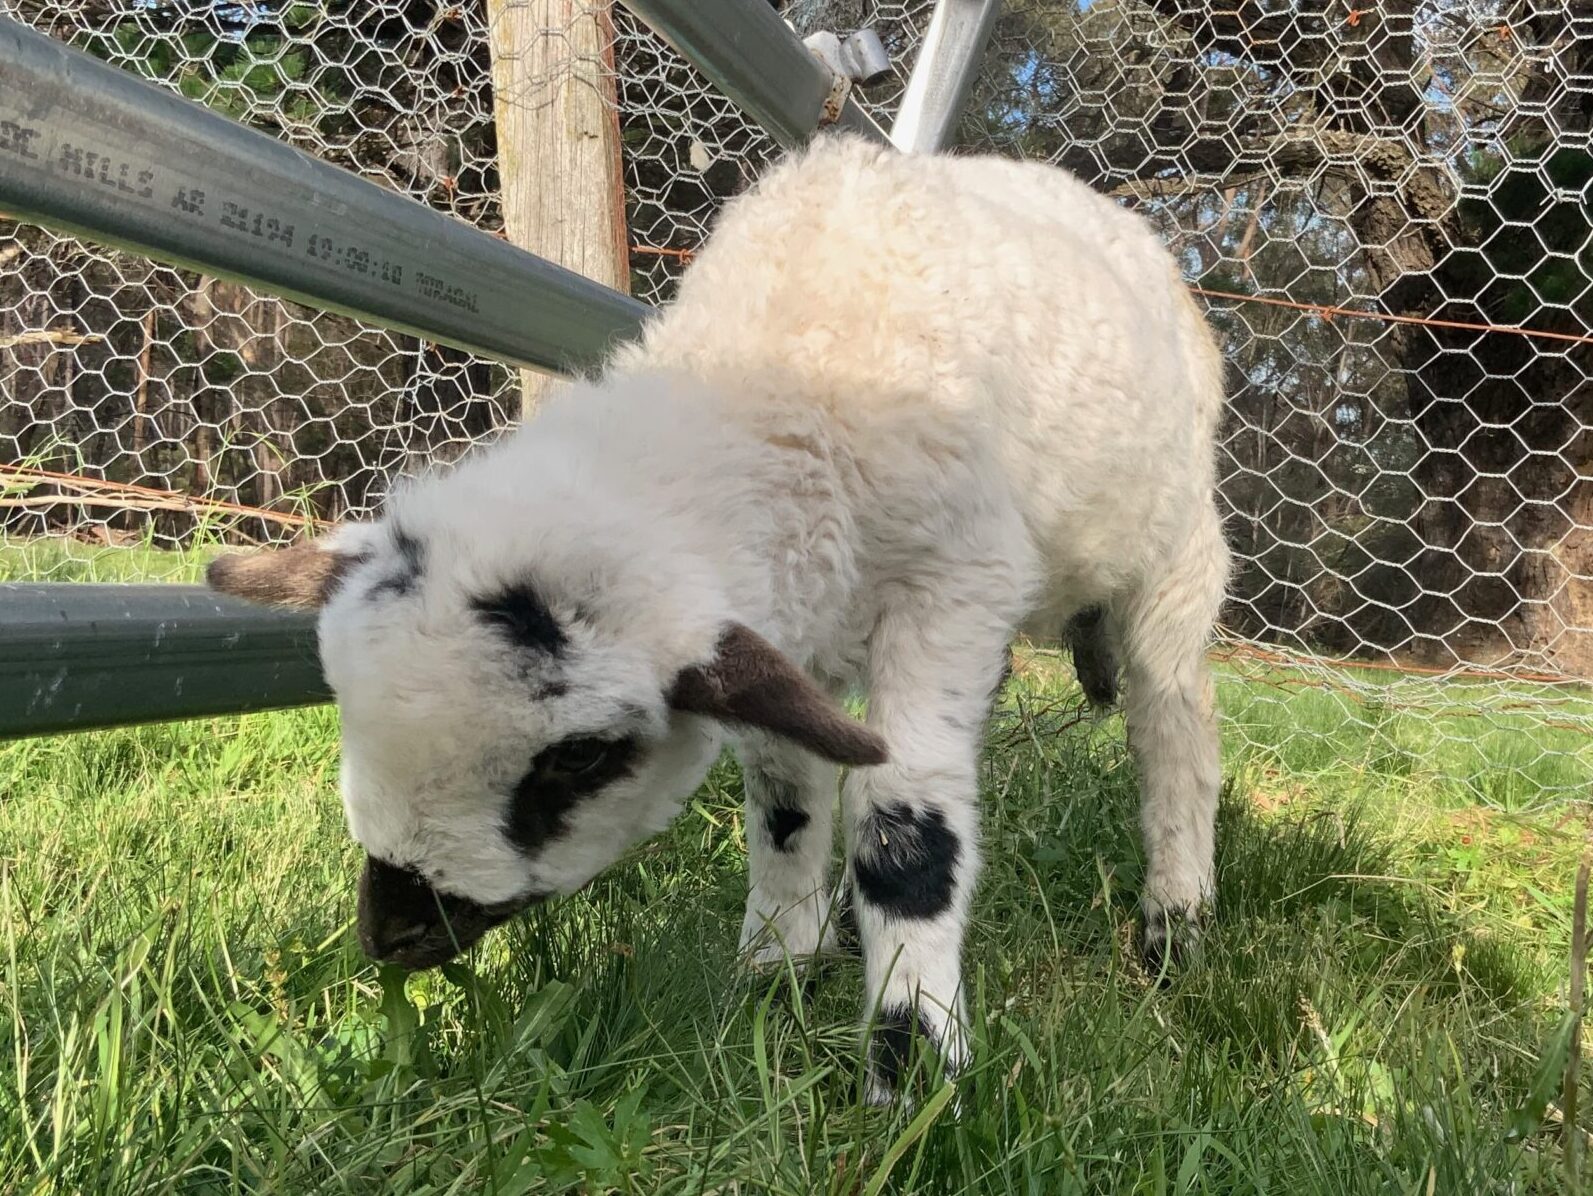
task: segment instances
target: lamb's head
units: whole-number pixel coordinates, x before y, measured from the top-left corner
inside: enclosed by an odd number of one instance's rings
[[[839,763],[882,762],[884,746],[767,641],[717,608],[710,592],[638,555],[635,545],[607,550],[592,536],[485,527],[495,521],[417,501],[372,524],[345,527],[324,540],[275,552],[220,558],[209,570],[213,588],[258,602],[318,609],[321,662],[340,709],[343,739],[342,792],[350,831],[368,855],[359,889],[359,937],[367,954],[416,968],[442,963],[530,903],[581,888],[636,843],[663,829],[702,780],[719,751],[725,726],[752,726],[788,737]]]

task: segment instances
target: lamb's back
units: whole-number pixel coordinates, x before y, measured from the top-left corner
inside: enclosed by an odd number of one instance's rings
[[[1215,349],[1168,253],[1145,222],[1059,169],[995,158],[902,155],[854,138],[822,138],[727,206],[672,303],[621,363],[683,369],[736,398],[749,421],[775,430],[820,419],[833,425],[864,475],[890,491],[880,502],[924,504],[930,491],[980,484],[994,460],[1054,574],[1087,571],[1115,556],[1130,573],[1121,545],[1130,541],[1152,554],[1178,533],[1191,501],[1210,488]],[[1123,578],[1104,576],[1081,590],[1115,587]]]

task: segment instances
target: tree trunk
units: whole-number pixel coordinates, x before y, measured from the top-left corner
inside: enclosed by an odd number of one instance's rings
[[[1395,324],[1383,335],[1384,355],[1406,381],[1410,418],[1422,450],[1411,475],[1424,498],[1414,524],[1423,548],[1411,560],[1385,561],[1392,593],[1416,581],[1422,596],[1401,610],[1381,648],[1421,648],[1444,662],[1525,662],[1593,676],[1593,471],[1587,464],[1593,445],[1593,351],[1513,335]],[[1433,111],[1422,98],[1415,0],[1392,0],[1356,11],[1353,23],[1326,0],[1279,6],[1249,0],[1197,6],[1182,0],[1148,0],[1154,9],[1184,29],[1204,52],[1232,55],[1289,80],[1311,99],[1318,126],[1312,140],[1266,147],[1270,167],[1287,172],[1311,163],[1285,160],[1301,148],[1348,161],[1351,198],[1346,220],[1358,238],[1380,307],[1395,314],[1507,325],[1522,322],[1558,332],[1588,332],[1586,218],[1566,220],[1577,200],[1549,189],[1505,213],[1507,187],[1493,186],[1482,210],[1469,213],[1434,160],[1443,137],[1429,126]],[[1581,154],[1563,134],[1588,128],[1593,98],[1584,85],[1591,53],[1588,38],[1567,37],[1571,20],[1593,12],[1591,0],[1573,0],[1567,7],[1508,5],[1499,15],[1508,36],[1536,49],[1507,68],[1520,73],[1521,95],[1493,139],[1524,168],[1515,181],[1543,175],[1548,148]],[[1540,302],[1538,273],[1580,270],[1557,307]],[[1186,137],[1182,154],[1203,171],[1228,168],[1198,160]]]
[[[1593,366],[1593,353],[1547,356],[1522,337],[1417,327],[1404,337],[1413,419],[1426,447],[1414,474],[1425,499],[1416,528],[1426,547],[1412,567],[1427,593],[1419,626],[1436,653],[1486,663],[1523,662],[1593,677],[1593,502],[1592,438],[1593,388],[1583,370]]]
[[[1588,467],[1593,408],[1593,353],[1588,346],[1424,325],[1393,326],[1387,337],[1407,381],[1409,411],[1423,449],[1412,474],[1424,500],[1415,523],[1424,550],[1408,567],[1424,594],[1408,614],[1418,651],[1439,663],[1520,664],[1593,676],[1593,556],[1586,555],[1593,532],[1593,472]],[[1553,262],[1539,241],[1567,254],[1585,289],[1574,254],[1586,231],[1585,216],[1545,187],[1519,199],[1503,184],[1470,212],[1425,167],[1404,175],[1398,195],[1362,196],[1349,215],[1386,310],[1400,314],[1506,326],[1518,323],[1524,307],[1534,329],[1586,335],[1588,310],[1543,307],[1512,274],[1528,275]],[[1579,70],[1568,47],[1528,81],[1522,108],[1561,96],[1563,129],[1581,95],[1558,88],[1556,77]],[[1527,162],[1556,145],[1541,117],[1517,115],[1510,123],[1512,156]],[[1430,137],[1418,124],[1405,149],[1418,162]],[[1509,232],[1505,220],[1531,221],[1535,231]],[[1395,149],[1381,172],[1392,182],[1399,155]],[[1563,31],[1546,28],[1537,32],[1547,45]],[[1408,66],[1407,50],[1383,68]]]

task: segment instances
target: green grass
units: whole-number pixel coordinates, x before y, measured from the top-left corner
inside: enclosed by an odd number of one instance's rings
[[[176,552],[153,547],[113,547],[54,537],[23,539],[0,538],[0,582],[13,581],[117,583],[126,582],[192,582],[199,579],[204,564],[219,550],[212,547]]]
[[[1571,884],[1590,810],[1570,794],[1593,775],[1584,732],[1543,726],[1543,695],[1445,691],[1445,713],[1432,718],[1379,690],[1347,692],[1248,664],[1222,670],[1228,785],[1220,814],[1219,917],[1200,958],[1162,989],[1148,982],[1131,947],[1139,876],[1134,777],[1117,716],[1069,727],[1076,696],[1064,662],[1045,652],[1027,657],[993,726],[984,779],[986,858],[967,958],[977,1060],[958,1107],[926,1086],[914,1111],[861,1107],[853,1021],[861,998],[858,962],[834,962],[808,994],[736,974],[732,961],[746,875],[735,767],[722,763],[673,831],[592,886],[496,932],[462,965],[402,981],[363,962],[350,932],[357,859],[338,806],[336,716],[316,709],[0,745],[0,1192],[347,1192],[926,1193],[1548,1193],[1568,1190],[1554,1121],[1563,1038]]]

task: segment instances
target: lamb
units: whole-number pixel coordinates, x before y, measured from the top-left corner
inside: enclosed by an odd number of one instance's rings
[[[845,135],[824,135],[729,204],[673,302],[594,379],[575,382],[498,445],[393,494],[379,520],[277,552],[221,557],[208,575],[214,588],[257,601],[319,609],[319,650],[344,726],[341,788],[352,836],[366,848],[358,927],[367,954],[418,968],[441,963],[532,902],[574,891],[673,819],[731,737],[745,777],[750,885],[740,943],[751,965],[806,961],[835,949],[830,849],[839,769],[848,884],[864,958],[871,1096],[889,1100],[914,1035],[928,1040],[954,1072],[968,1055],[960,954],[979,862],[976,766],[985,722],[1015,635],[1072,635],[1092,691],[1108,695],[1121,658],[1129,732],[1142,770],[1144,948],[1153,961],[1192,943],[1211,898],[1219,756],[1206,645],[1224,590],[1228,561],[1214,498],[1214,433],[1223,397],[1221,357],[1171,258],[1142,220],[1056,168],[989,157],[904,156]],[[849,689],[867,694],[866,720],[853,719],[839,701]]]

